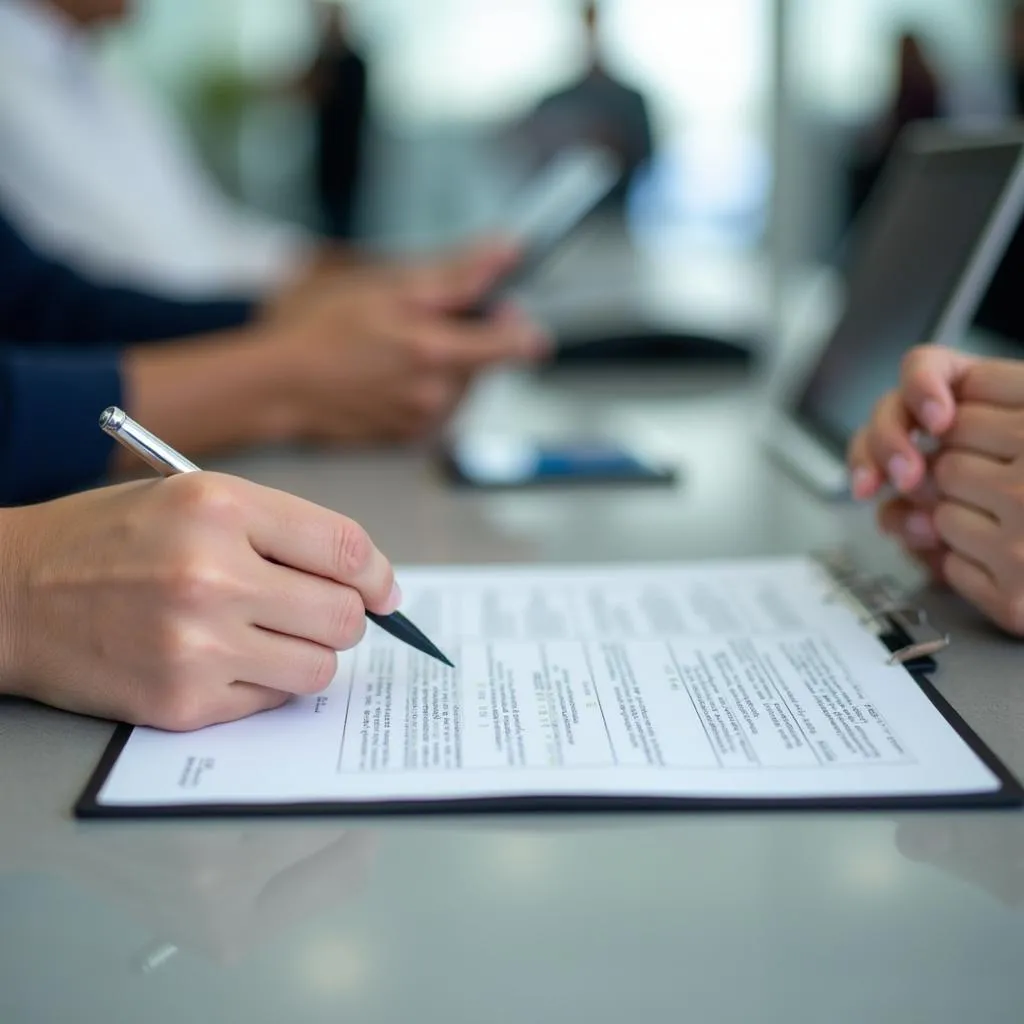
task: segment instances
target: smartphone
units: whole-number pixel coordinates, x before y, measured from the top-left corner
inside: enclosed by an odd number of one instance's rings
[[[483,298],[466,312],[469,317],[484,317],[516,286],[528,279],[617,184],[622,174],[620,162],[610,151],[596,146],[574,146],[553,158],[529,185],[514,204],[513,211],[499,232],[522,245],[523,255],[518,264],[497,282]]]
[[[614,442],[601,440],[558,443],[536,443],[524,439],[500,435],[477,435],[451,441],[442,453],[442,463],[448,479],[457,485],[485,489],[510,489],[554,485],[658,484],[671,486],[677,479],[677,469],[667,464],[660,464]]]

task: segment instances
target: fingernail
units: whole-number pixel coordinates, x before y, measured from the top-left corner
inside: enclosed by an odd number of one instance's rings
[[[385,614],[391,614],[399,608],[402,602],[403,598],[402,592],[399,585],[396,580],[393,584],[389,597],[386,603],[386,610]]]
[[[935,400],[928,400],[922,405],[921,415],[924,426],[933,434],[938,433],[942,428],[944,421],[944,411],[941,403]]]
[[[875,478],[873,471],[863,466],[857,468],[853,471],[851,479],[852,491],[855,498],[860,498],[867,497],[873,489]]]
[[[903,531],[908,543],[917,548],[925,548],[933,546],[939,540],[930,517],[926,513],[917,512],[909,515],[903,525]]]
[[[896,455],[889,460],[888,467],[888,474],[893,484],[901,491],[907,491],[913,488],[913,467],[909,459],[902,455]]]

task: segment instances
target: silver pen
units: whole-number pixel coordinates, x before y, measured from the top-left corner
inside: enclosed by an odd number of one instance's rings
[[[99,425],[103,431],[136,454],[161,475],[166,477],[184,473],[199,472],[200,468],[136,422],[118,407],[109,407],[100,416]],[[415,649],[454,669],[453,664],[425,634],[399,611],[386,615],[366,611],[366,616],[391,635]]]
[[[183,456],[132,419],[122,410],[116,407],[109,407],[102,413],[99,423],[102,430],[136,454],[161,475],[166,476],[199,471],[199,467]]]

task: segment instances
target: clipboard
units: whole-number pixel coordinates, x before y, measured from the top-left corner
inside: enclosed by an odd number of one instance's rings
[[[898,584],[888,576],[868,576],[858,571],[847,552],[827,552],[810,556],[826,573],[829,585],[825,601],[843,603],[889,652],[889,663],[902,665],[926,698],[966,746],[998,781],[998,787],[987,792],[799,797],[592,795],[503,795],[430,799],[324,800],[287,802],[116,804],[101,803],[100,794],[133,732],[133,726],[120,724],[73,809],[76,818],[87,819],[314,816],[496,812],[641,810],[646,811],[866,811],[953,810],[1015,808],[1024,807],[1024,787],[941,695],[928,678],[938,669],[941,655],[952,643],[951,636],[931,623],[925,610],[907,600]]]

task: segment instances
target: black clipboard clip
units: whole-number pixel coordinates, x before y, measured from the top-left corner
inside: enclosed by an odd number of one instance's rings
[[[827,599],[843,600],[852,605],[864,626],[870,628],[890,652],[889,664],[901,664],[912,672],[930,674],[937,669],[936,656],[952,644],[951,636],[934,626],[923,608],[907,602],[898,584],[889,576],[869,576],[856,569],[846,552],[829,552],[816,556],[832,580],[833,587]]]

